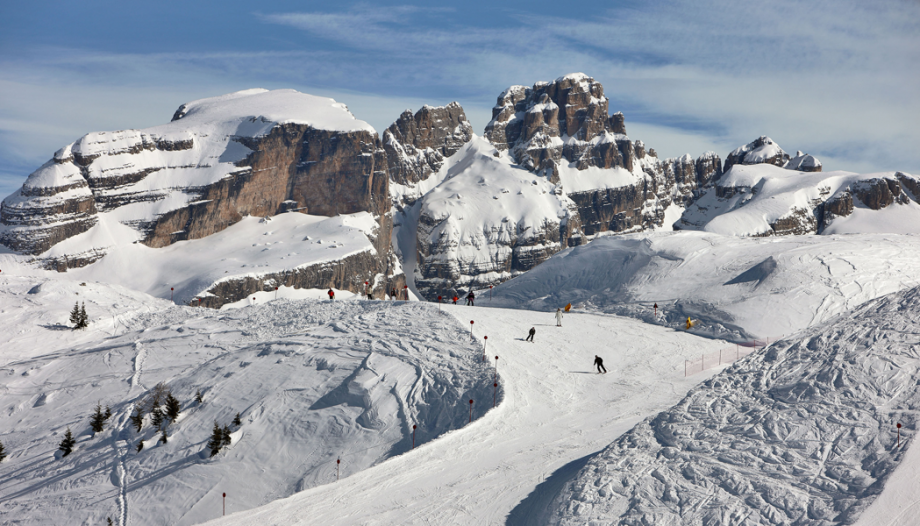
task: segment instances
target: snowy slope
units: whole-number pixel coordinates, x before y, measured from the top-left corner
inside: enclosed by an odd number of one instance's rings
[[[920,204],[908,198],[877,209],[871,209],[857,199],[849,216],[828,219],[824,224],[819,223],[821,213],[815,213],[822,203],[832,202],[843,194],[868,182],[887,179],[896,182],[900,179],[916,182],[916,178],[907,174],[892,172],[861,174],[843,171],[805,173],[766,164],[735,165],[720,178],[717,183],[689,206],[675,226],[682,229],[699,230],[725,235],[750,236],[790,233],[800,234],[817,232],[831,234],[854,233],[918,233],[920,229]]]
[[[103,523],[108,516],[118,524],[193,524],[214,517],[222,491],[232,495],[232,509],[247,509],[310,487],[335,481],[337,457],[343,478],[411,448],[411,425],[417,425],[416,444],[423,444],[445,432],[468,424],[467,398],[492,397],[492,372],[459,324],[419,303],[354,301],[334,302],[279,300],[266,305],[221,311],[164,305],[148,297],[152,310],[121,318],[117,335],[84,340],[82,332],[60,331],[57,326],[29,327],[34,343],[30,350],[20,341],[13,351],[7,346],[0,355],[0,438],[9,457],[0,464],[0,515],[7,521],[30,524]],[[182,402],[183,413],[169,428],[169,443],[160,445],[149,418],[138,434],[127,419],[140,399],[159,382],[165,382]],[[26,326],[24,311],[32,311],[32,321],[59,302],[62,282],[44,282],[41,291],[29,296],[15,279],[2,289],[4,324],[12,310],[17,326]],[[233,428],[233,444],[212,459],[204,450],[214,422],[227,425],[239,411],[243,426]],[[108,429],[93,437],[88,418],[98,401],[114,410]],[[89,298],[123,301],[109,286],[72,284]],[[74,453],[62,459],[54,453],[67,426],[78,441]],[[74,344],[64,348],[42,345],[43,338],[76,337]],[[481,418],[488,406],[475,406],[472,417]],[[204,394],[203,406],[193,400],[197,389]],[[93,319],[95,305],[86,306]]]
[[[643,418],[673,405],[699,378],[683,378],[683,360],[700,352],[709,352],[726,344],[618,317],[578,314],[567,315],[558,329],[551,314],[478,307],[442,306],[464,324],[473,318],[475,335],[488,337],[489,362],[499,355],[498,377],[505,390],[502,403],[476,422],[417,449],[330,485],[314,488],[252,511],[232,515],[214,524],[335,525],[525,525],[532,524],[530,517],[546,502],[544,496],[573,473],[590,456]],[[597,376],[591,366],[595,353],[603,356],[610,373]],[[535,344],[523,341],[530,326],[536,327]],[[475,399],[473,407],[492,404],[491,393],[482,401]]]
[[[688,316],[699,322],[693,331],[725,338],[780,337],[824,321],[876,297],[920,284],[920,235],[875,234],[745,238],[693,232],[676,232],[601,238],[583,246],[567,249],[528,273],[493,289],[494,304],[539,310],[552,310],[571,302],[575,308],[591,312],[617,313],[676,327],[682,326]],[[659,319],[653,317],[653,303],[659,305]]]
[[[879,493],[913,441],[918,425],[920,366],[920,287],[873,301],[856,310],[806,332],[798,339],[778,342],[738,363],[690,392],[680,404],[635,427],[590,461],[557,496],[547,517],[533,524],[575,525],[595,523],[678,525],[729,524],[851,524]],[[897,446],[895,423],[901,422],[901,447]]]
[[[88,244],[86,238],[104,233],[114,240],[104,258],[89,266],[68,271],[72,279],[90,280],[123,285],[168,300],[172,291],[175,302],[185,304],[202,295],[211,287],[223,281],[260,276],[339,260],[361,252],[377,255],[368,235],[375,235],[378,226],[371,213],[363,213],[326,217],[287,212],[267,219],[249,216],[223,230],[199,240],[181,241],[162,248],[151,248],[139,243],[125,243],[123,238],[132,234],[133,230],[116,222],[103,221],[93,229],[56,245],[50,252],[65,254],[72,248]]]

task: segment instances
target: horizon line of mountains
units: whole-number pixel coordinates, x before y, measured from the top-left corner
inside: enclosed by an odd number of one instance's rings
[[[429,299],[455,291],[493,286],[529,270],[561,250],[610,233],[629,233],[663,227],[670,210],[695,212],[674,222],[675,229],[705,229],[711,207],[699,205],[707,199],[727,203],[725,212],[740,210],[759,190],[757,184],[719,181],[735,166],[770,165],[762,177],[786,177],[794,173],[820,174],[821,161],[801,151],[791,157],[765,135],[729,153],[724,161],[714,152],[660,160],[654,149],[627,136],[623,113],[610,113],[602,85],[585,74],[572,74],[530,86],[513,86],[501,93],[482,136],[477,138],[459,103],[404,111],[382,136],[334,101],[286,90],[250,90],[181,105],[170,123],[148,129],[90,133],[60,150],[0,205],[0,243],[46,268],[61,271],[90,265],[104,257],[111,246],[88,234],[104,220],[131,228],[132,242],[158,248],[215,234],[250,216],[272,216],[293,211],[322,217],[369,212],[379,226],[370,239],[374,256],[342,260],[333,271],[272,275],[211,289],[208,306],[217,307],[279,282],[295,287],[355,289],[356,281],[371,280],[381,289],[405,284],[404,268],[412,269],[416,290]],[[823,180],[806,207],[797,205],[748,235],[820,234],[834,221],[860,207],[879,210],[895,204],[916,204],[920,186],[916,177],[899,172],[889,176],[849,179],[829,190]],[[414,236],[414,253],[400,253],[396,237]]]

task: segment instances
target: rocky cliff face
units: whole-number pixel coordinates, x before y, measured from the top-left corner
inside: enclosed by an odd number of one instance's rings
[[[101,257],[110,245],[140,241],[156,249],[183,240],[199,239],[218,232],[248,216],[270,216],[288,211],[327,216],[365,211],[375,215],[380,226],[373,240],[378,256],[374,271],[387,277],[399,271],[390,246],[392,223],[386,153],[375,131],[334,101],[286,90],[251,90],[182,105],[169,124],[149,129],[91,133],[56,153],[54,159],[32,174],[18,192],[4,200],[0,214],[3,226],[1,242],[17,251],[46,258],[57,268],[93,262],[73,256],[73,248],[52,249],[60,242],[86,232],[101,222],[119,233],[117,237],[94,235],[74,244]]]
[[[472,127],[468,121],[462,107],[454,101],[446,106],[440,107],[425,106],[413,115],[411,110],[407,110],[383,133],[383,143],[387,156],[388,169],[391,183],[401,191],[394,192],[394,204],[399,207],[405,204],[410,204],[419,198],[423,192],[416,184],[428,179],[431,175],[439,171],[446,158],[453,155],[473,137]]]
[[[564,248],[582,243],[598,233],[635,231],[660,226],[671,203],[683,206],[692,201],[702,188],[721,176],[721,160],[712,151],[698,158],[660,159],[640,141],[632,142],[626,134],[625,117],[620,113],[608,115],[608,102],[601,84],[584,74],[573,74],[529,87],[511,86],[499,96],[484,134],[485,141],[460,151],[443,177],[450,193],[433,192],[423,198],[417,230],[417,288],[429,297],[496,284],[528,270]]]

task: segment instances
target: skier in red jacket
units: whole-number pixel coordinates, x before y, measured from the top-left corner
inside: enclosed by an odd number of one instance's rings
[[[333,290],[330,288],[327,293],[329,297],[330,300],[334,300],[335,299],[335,295]]]

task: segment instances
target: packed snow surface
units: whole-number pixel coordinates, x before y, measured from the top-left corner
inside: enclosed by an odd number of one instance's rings
[[[152,309],[120,317],[117,327],[98,317],[97,301],[125,301],[117,289],[93,283],[84,285],[46,282],[36,291],[27,278],[3,278],[2,307],[5,327],[11,319],[34,335],[31,349],[20,340],[0,351],[0,438],[9,456],[0,465],[0,517],[18,524],[99,524],[111,517],[115,524],[194,524],[217,516],[223,491],[231,495],[230,510],[251,508],[311,487],[335,482],[337,463],[342,478],[411,449],[413,436],[417,447],[469,422],[467,399],[493,398],[493,371],[460,324],[428,304],[372,301],[274,301],[265,305],[221,311],[164,305],[148,297]],[[161,443],[148,415],[139,433],[128,419],[143,398],[162,381],[183,404],[179,418],[167,427],[168,443]],[[62,287],[68,297],[87,298],[91,340],[63,325],[69,305],[61,300]],[[206,447],[214,422],[232,427],[232,444],[212,458]],[[103,433],[92,433],[89,418],[97,402],[111,407],[113,415]],[[74,452],[63,459],[56,449],[67,427],[78,441]],[[483,403],[473,408],[472,418],[478,419],[491,407]],[[237,412],[241,417],[241,426],[230,425]],[[204,403],[194,400],[199,389]]]
[[[412,451],[329,485],[317,487],[258,509],[228,516],[214,524],[242,525],[261,524],[411,525],[532,524],[529,519],[545,505],[545,499],[592,455],[643,418],[676,403],[699,378],[683,377],[683,359],[724,346],[725,342],[702,339],[685,332],[650,326],[625,318],[574,313],[564,316],[561,328],[550,313],[450,305],[441,307],[463,323],[474,320],[474,334],[481,343],[488,335],[487,360],[497,368],[499,386],[505,389],[502,403],[475,422]],[[602,356],[609,373],[597,375],[592,366],[595,353]],[[492,405],[492,394],[474,401],[474,407]],[[533,343],[523,341],[532,325],[537,330]]]
[[[561,252],[534,269],[492,290],[495,305],[550,311],[569,302],[579,309],[633,316],[651,322],[681,327],[689,316],[698,323],[692,331],[730,339],[779,338],[827,320],[872,299],[920,284],[920,235],[874,234],[748,238],[693,232],[661,233],[607,237]],[[658,303],[658,318],[654,316],[653,304]]]
[[[575,525],[602,523],[676,525],[739,524],[806,524],[820,526],[852,523],[880,492],[916,436],[920,401],[920,289],[916,288],[868,303],[853,312],[809,330],[794,340],[781,341],[744,359],[692,391],[678,405],[641,423],[587,463],[556,497],[545,518],[532,524]],[[902,425],[898,447],[896,424]]]

